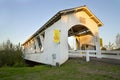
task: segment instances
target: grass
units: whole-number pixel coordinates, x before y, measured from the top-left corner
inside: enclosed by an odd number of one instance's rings
[[[100,62],[93,61],[89,62],[85,62],[84,60],[78,59],[71,59],[69,60],[64,64],[60,67],[53,67],[46,65],[39,65],[32,67],[4,67],[0,68],[0,80],[120,80],[120,65],[109,64]]]

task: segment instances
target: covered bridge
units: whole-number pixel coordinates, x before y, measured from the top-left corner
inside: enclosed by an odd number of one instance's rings
[[[97,53],[98,57],[101,55],[99,37],[99,32],[98,28],[103,25],[101,21],[85,6],[80,6],[82,7],[78,7],[64,10],[60,11],[56,14],[48,21],[38,30],[25,42],[23,43],[24,51],[24,59],[40,63],[52,65],[54,66],[63,64],[64,62],[68,60],[69,56],[69,50],[74,50],[72,51],[81,50],[96,50],[96,55]],[[74,44],[70,43],[72,42],[72,39],[74,39]]]

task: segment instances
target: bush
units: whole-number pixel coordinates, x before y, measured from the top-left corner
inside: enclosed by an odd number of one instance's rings
[[[22,51],[20,50],[9,49],[11,50],[7,49],[4,49],[6,50],[1,50],[0,53],[0,67],[7,66],[16,66],[14,67],[18,66],[17,67],[21,66],[25,66],[25,63],[23,58],[22,57]]]
[[[118,49],[113,49],[116,50],[120,51],[120,48],[116,48]]]
[[[104,47],[102,47],[101,50],[106,50],[106,48]]]

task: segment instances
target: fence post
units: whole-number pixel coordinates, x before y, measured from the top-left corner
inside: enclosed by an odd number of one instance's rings
[[[86,51],[86,61],[89,62],[90,61],[89,52],[90,51]]]
[[[117,57],[118,55],[119,57],[120,53],[117,53]]]
[[[97,50],[96,55],[97,58],[102,58],[101,54],[101,50]]]

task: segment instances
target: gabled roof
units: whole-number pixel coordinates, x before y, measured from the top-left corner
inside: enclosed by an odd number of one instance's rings
[[[60,11],[56,14],[48,21],[39,29],[24,43],[22,44],[24,45],[29,41],[32,39],[41,32],[45,30],[46,28],[50,27],[50,26],[61,18],[61,15],[75,12],[80,11],[85,11],[91,18],[92,19],[97,23],[99,27],[103,25],[103,24],[91,11],[84,5],[85,6],[81,6],[79,7],[73,8],[62,10]]]

